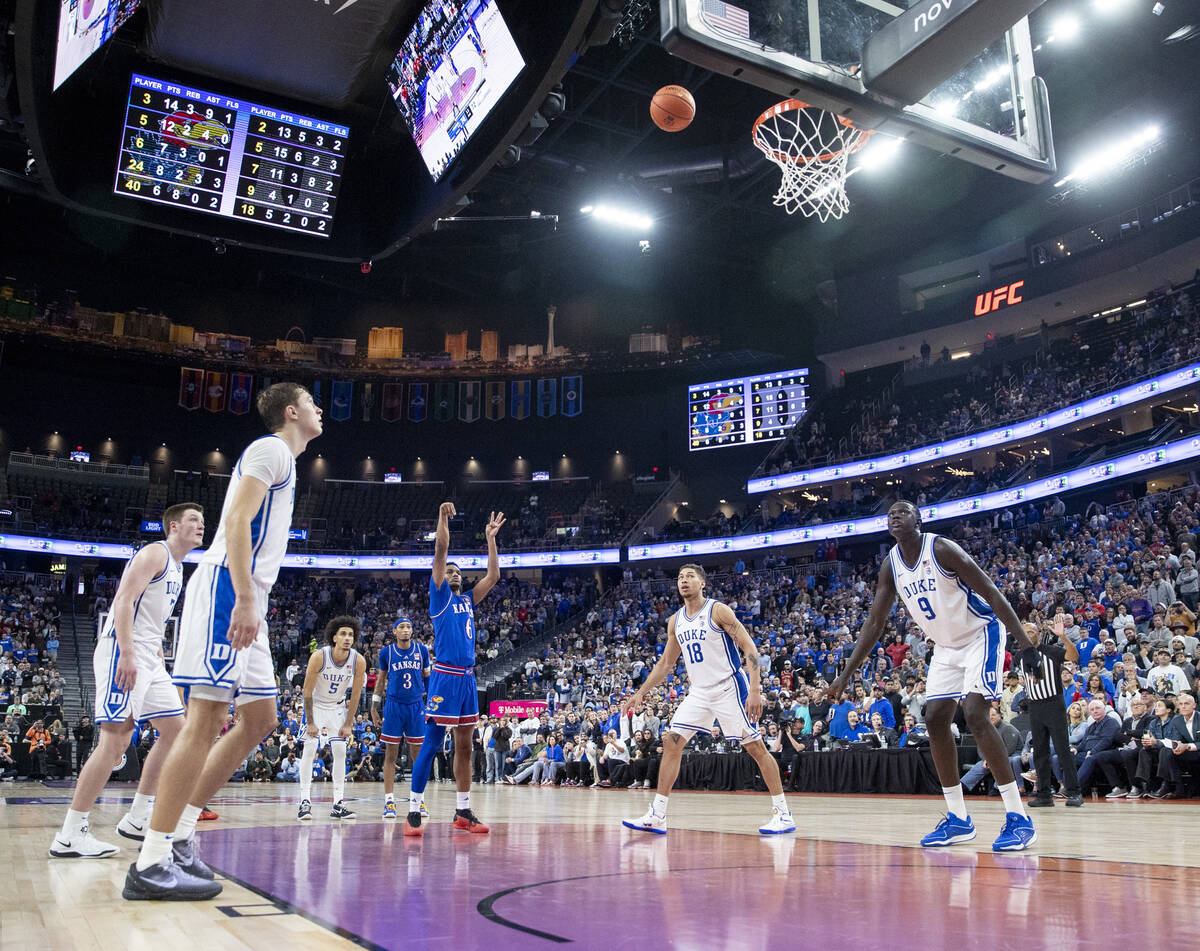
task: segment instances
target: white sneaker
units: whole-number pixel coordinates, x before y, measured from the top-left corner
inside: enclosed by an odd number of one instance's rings
[[[625,827],[641,831],[646,831],[662,835],[667,833],[666,817],[656,814],[651,807],[644,816],[636,819],[625,819],[621,822]]]
[[[643,781],[642,788],[646,789],[650,788],[650,783],[648,779],[647,779]]]
[[[87,858],[91,859],[111,857],[118,854],[120,850],[117,846],[98,840],[91,835],[89,828],[86,824],[71,835],[69,839],[64,839],[61,832],[55,836],[54,842],[49,851],[50,856],[56,858]]]
[[[131,819],[130,814],[127,813],[121,820],[116,827],[118,834],[126,838],[137,841],[144,841],[146,830],[148,823],[146,820],[139,824]]]
[[[1128,794],[1128,790],[1121,787],[1115,787],[1106,795],[1105,799],[1114,799],[1125,798]]]
[[[795,832],[796,828],[790,812],[780,812],[777,808],[773,808],[772,816],[766,825],[762,826],[759,830],[761,834],[768,835]]]

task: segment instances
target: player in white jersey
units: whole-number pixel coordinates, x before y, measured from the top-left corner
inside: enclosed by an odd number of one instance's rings
[[[295,459],[322,430],[321,411],[303,386],[291,382],[274,384],[258,394],[257,409],[271,435],[252,442],[239,459],[228,488],[214,541],[188,582],[173,679],[188,690],[187,713],[183,729],[163,766],[157,799],[138,861],[130,868],[122,895],[132,900],[205,900],[216,896],[222,889],[195,854],[194,828],[201,810],[259,743],[277,724],[277,690],[265,619],[269,592],[285,554],[295,489]],[[213,743],[224,724],[231,702],[239,708],[234,726]]]
[[[365,677],[365,658],[352,647],[361,632],[361,625],[355,617],[342,616],[333,618],[326,626],[325,634],[328,645],[310,655],[302,691],[304,707],[304,742],[300,773],[300,791],[299,820],[311,820],[311,803],[310,798],[314,761],[319,748],[328,741],[333,754],[332,774],[334,803],[329,817],[337,819],[355,819],[355,814],[343,803],[346,774],[347,740],[352,737],[354,717],[357,710]]]
[[[143,547],[127,563],[92,656],[96,687],[94,718],[100,727],[100,743],[81,770],[66,818],[49,851],[50,857],[100,858],[118,854],[118,847],[95,839],[89,831],[89,813],[110,775],[128,749],[135,723],[148,720],[159,736],[144,764],[132,809],[117,826],[118,833],[135,841],[143,838],[162,765],[182,727],[184,707],[164,664],[162,646],[166,623],[182,590],[182,558],[203,541],[204,523],[202,508],[187,502],[167,508],[162,518],[166,539]]]
[[[640,818],[623,820],[626,827],[665,835],[668,798],[679,773],[683,749],[695,733],[710,733],[716,720],[725,736],[740,743],[758,764],[772,799],[773,815],[759,830],[763,835],[796,831],[783,793],[779,767],[763,742],[757,724],[762,711],[759,656],[754,642],[728,605],[704,597],[705,574],[701,565],[685,564],[678,571],[677,586],[684,605],[670,618],[663,655],[638,690],[621,704],[622,717],[675,669],[682,655],[690,683],[688,693],[675,712],[668,730],[661,735],[663,750],[656,795],[648,812]],[[744,670],[739,650],[745,657]]]
[[[972,840],[977,832],[966,810],[951,725],[961,697],[964,714],[982,757],[989,765],[1006,809],[1005,827],[993,844],[994,851],[1021,851],[1036,841],[1036,833],[1026,812],[1007,757],[1004,742],[988,717],[993,702],[999,700],[1006,633],[1014,637],[1025,653],[1038,654],[1010,604],[989,577],[961,547],[945,537],[921,532],[920,512],[912,502],[898,501],[888,511],[888,530],[897,542],[880,568],[875,598],[847,666],[827,691],[831,699],[838,699],[877,645],[898,595],[912,619],[936,646],[927,674],[927,704],[924,712],[932,753],[947,805],[947,813],[935,829],[921,840],[922,846],[944,846]]]

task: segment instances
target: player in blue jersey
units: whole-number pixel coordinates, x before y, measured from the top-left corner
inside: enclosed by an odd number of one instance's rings
[[[392,627],[397,641],[384,647],[378,659],[379,671],[372,698],[372,721],[377,728],[382,727],[380,737],[385,746],[383,773],[385,800],[382,817],[389,820],[397,817],[394,795],[396,764],[401,742],[408,740],[411,764],[416,762],[424,737],[424,704],[425,688],[430,675],[431,657],[427,645],[413,639],[413,625],[408,617],[400,617]],[[420,809],[423,815],[427,815],[422,798]]]
[[[425,710],[426,727],[422,749],[412,769],[409,809],[404,832],[406,836],[422,836],[420,805],[433,758],[442,745],[448,725],[454,728],[454,774],[458,794],[453,828],[474,833],[486,834],[489,828],[478,821],[470,807],[471,761],[474,727],[478,720],[478,695],[474,672],[475,654],[475,631],[473,609],[496,584],[500,577],[496,536],[505,520],[503,512],[492,512],[485,530],[488,552],[487,574],[468,592],[463,594],[461,571],[457,565],[447,561],[450,540],[449,521],[457,513],[452,502],[443,502],[439,510],[430,587],[430,612],[435,634],[433,653],[436,659],[432,667]]]

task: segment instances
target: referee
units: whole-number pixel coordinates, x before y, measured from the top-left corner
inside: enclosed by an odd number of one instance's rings
[[[1083,800],[1076,770],[1075,757],[1069,746],[1067,715],[1061,673],[1066,660],[1076,661],[1080,655],[1074,644],[1065,635],[1065,615],[1058,613],[1054,618],[1052,631],[1044,630],[1038,649],[1039,661],[1035,669],[1030,669],[1022,659],[1021,666],[1028,701],[1033,756],[1037,777],[1037,792],[1027,804],[1032,807],[1054,806],[1051,790],[1052,775],[1050,745],[1052,741],[1062,775],[1067,806],[1082,807]],[[1031,640],[1035,632],[1030,631]]]

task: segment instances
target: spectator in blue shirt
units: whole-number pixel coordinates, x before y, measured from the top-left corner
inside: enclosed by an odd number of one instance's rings
[[[856,712],[854,703],[850,700],[848,694],[843,692],[839,702],[830,707],[828,716],[829,724],[829,734],[835,738],[840,738],[840,733],[846,729],[849,712]]]
[[[885,691],[884,684],[876,683],[872,688],[872,700],[867,709],[866,719],[869,721],[872,714],[879,713],[883,721],[883,725],[890,729],[894,729],[896,725],[895,710],[891,702],[884,695]]]
[[[858,711],[851,709],[847,715],[846,725],[840,734],[830,729],[834,738],[846,743],[857,741],[866,734],[870,732],[869,727],[860,721]]]
[[[300,773],[300,763],[297,761],[294,753],[289,753],[286,758],[280,761],[278,772],[275,779],[280,782],[298,782]]]

